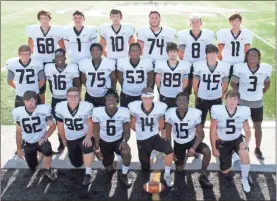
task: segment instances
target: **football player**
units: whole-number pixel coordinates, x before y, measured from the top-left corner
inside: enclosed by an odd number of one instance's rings
[[[122,16],[123,18],[122,13],[120,10],[112,9],[110,12],[110,18],[112,21],[112,25],[108,24],[101,25],[99,30],[100,32],[100,42],[99,42],[103,47],[103,55],[108,58],[113,59],[117,59],[123,57],[127,57],[128,53],[129,45],[137,41],[136,40],[134,36],[134,34],[135,30],[133,26],[128,24],[121,24]]]
[[[196,98],[196,108],[202,112],[201,117],[201,123],[204,128],[207,113],[210,112],[212,106],[218,104],[222,104],[222,97],[224,92],[228,86],[228,78],[229,74],[230,66],[229,64],[221,61],[217,61],[218,52],[218,48],[214,45],[211,44],[206,46],[206,56],[207,60],[195,62],[193,65],[194,69],[193,76],[193,88]]]
[[[228,183],[233,182],[231,174],[232,160],[232,151],[234,151],[239,155],[241,163],[241,174],[242,184],[244,192],[249,193],[251,189],[249,184],[248,177],[250,166],[249,151],[250,134],[251,136],[248,120],[250,117],[250,111],[249,107],[243,106],[238,106],[239,99],[239,95],[236,90],[229,90],[226,94],[226,98],[227,100],[226,105],[216,105],[212,106],[211,113],[210,139],[212,148],[212,152],[214,157],[219,157],[220,164],[220,168],[222,172],[224,177]],[[242,129],[244,130],[245,136],[242,135]]]
[[[145,27],[138,29],[137,33],[138,41],[141,47],[143,56],[149,57],[154,61],[158,60],[159,59],[167,59],[168,57],[166,50],[167,44],[167,43],[172,42],[174,41],[176,34],[176,30],[166,27],[161,27],[160,24],[160,13],[156,11],[151,11],[149,15],[149,21],[150,27]]]
[[[129,179],[127,175],[131,161],[131,150],[127,142],[130,137],[130,113],[128,109],[121,107],[117,107],[117,103],[119,99],[117,92],[112,89],[108,89],[105,96],[106,107],[99,107],[94,109],[92,118],[94,123],[95,154],[100,162],[102,159],[102,164],[103,164],[109,176],[110,176],[115,172],[113,164],[114,160],[114,153],[115,153],[121,156],[123,161],[122,170],[122,174],[120,174],[120,180],[125,186],[129,188],[131,186],[132,182],[130,178]]]
[[[43,70],[43,63],[41,59],[31,57],[31,50],[28,45],[21,45],[18,50],[18,54],[19,58],[15,58],[9,59],[6,63],[6,67],[8,71],[7,81],[10,86],[15,89],[16,96],[15,101],[15,108],[20,106],[24,106],[23,95],[28,90],[34,91],[39,94],[39,90],[45,83],[45,76]],[[41,103],[39,95],[38,95],[37,100],[37,104]]]
[[[55,51],[55,63],[51,63],[44,65],[47,70],[46,72],[45,70],[45,75],[49,82],[50,90],[52,94],[52,112],[55,119],[55,108],[57,103],[64,101],[66,101],[67,91],[71,86],[77,87],[79,90],[80,88],[79,72],[78,67],[76,64],[66,64],[65,50],[60,48]],[[58,152],[61,153],[64,149],[64,147],[61,139],[59,134],[58,134],[60,145],[59,143]]]
[[[93,123],[91,118],[92,114],[93,105],[90,103],[84,101],[80,101],[80,94],[79,89],[75,87],[72,87],[67,90],[67,101],[64,101],[57,104],[55,109],[58,129],[59,133],[64,144],[68,149],[68,156],[71,163],[74,167],[81,167],[84,163],[85,167],[85,175],[82,184],[86,186],[90,184],[92,180],[92,175],[91,177],[92,170],[92,166],[94,158],[94,147],[92,139],[93,133]]]
[[[188,29],[182,30],[178,32],[178,42],[179,50],[178,55],[180,60],[187,60],[191,62],[192,63],[198,61],[202,61],[206,59],[205,49],[207,45],[212,44],[214,39],[214,32],[209,30],[201,30],[202,22],[201,16],[197,13],[193,13],[189,18],[190,24],[191,29],[189,31]],[[190,95],[191,93],[192,88],[193,72],[193,66],[191,66],[189,77],[189,81],[186,90]]]
[[[263,95],[267,92],[270,87],[270,78],[272,71],[272,66],[265,63],[261,63],[261,54],[259,50],[255,48],[251,48],[246,52],[245,62],[241,63],[235,64],[234,69],[233,78],[232,76],[231,86],[239,92],[241,96],[239,103],[240,105],[249,106],[251,113],[251,118],[253,122],[255,131],[256,145],[255,154],[257,158],[263,160],[264,157],[260,149],[262,137],[262,130],[261,126],[263,119]]]
[[[203,142],[204,136],[204,132],[203,128],[201,124],[201,111],[197,109],[188,107],[189,101],[189,94],[184,92],[179,92],[176,97],[176,103],[178,107],[172,108],[167,111],[165,116],[166,126],[166,132],[167,140],[171,145],[171,136],[173,136],[174,142],[174,153],[176,157],[175,163],[177,172],[183,172],[185,163],[185,156],[189,157],[194,156],[196,152],[201,153],[203,156],[201,172],[201,175],[199,179],[200,183],[205,187],[213,188],[213,186],[209,180],[207,176],[207,168],[209,165],[211,157],[211,152],[208,146]]]
[[[26,34],[29,38],[28,40],[28,44],[31,49],[33,56],[37,57],[43,60],[44,64],[53,62],[54,56],[54,52],[58,47],[59,46],[60,48],[64,48],[64,43],[62,38],[63,32],[63,28],[59,26],[54,26],[50,25],[51,17],[51,13],[47,11],[43,10],[42,10],[37,13],[37,19],[40,23],[40,25],[30,25],[26,27]],[[45,100],[46,82],[45,85],[41,88],[40,89],[40,96],[42,104],[46,103],[45,102]]]
[[[37,151],[44,155],[44,167],[46,170],[44,174],[52,180],[56,180],[57,176],[56,172],[51,168],[52,162],[52,150],[51,143],[47,140],[52,134],[55,131],[56,127],[51,111],[50,105],[37,105],[37,93],[33,91],[25,91],[23,96],[24,106],[17,107],[12,111],[13,117],[16,122],[16,137],[17,153],[19,158],[25,159],[31,171],[34,172],[38,164]],[[24,154],[22,150],[22,149],[24,149]],[[48,125],[49,127],[47,131]]]
[[[130,110],[131,116],[131,129],[136,132],[136,136],[138,148],[138,153],[142,171],[150,171],[150,155],[153,150],[164,153],[166,155],[164,160],[165,166],[164,180],[169,187],[173,186],[173,181],[171,177],[170,173],[173,157],[173,152],[172,148],[168,142],[163,138],[159,135],[159,131],[161,131],[164,127],[164,116],[167,108],[166,104],[158,101],[153,103],[154,95],[153,88],[147,87],[142,90],[141,101],[137,101],[131,102],[128,106]]]
[[[140,99],[142,89],[146,87],[152,87],[154,79],[153,68],[153,64],[151,59],[147,58],[140,57],[141,53],[141,48],[138,43],[134,43],[130,45],[129,52],[129,57],[123,58],[118,59],[117,64],[117,77],[122,89],[120,97],[120,107],[128,107],[129,103]]]
[[[104,95],[108,88],[114,88],[115,90],[117,80],[115,71],[116,67],[115,65],[116,61],[106,58],[102,58],[103,51],[103,47],[99,43],[95,43],[90,46],[90,51],[93,59],[85,59],[80,61],[79,65],[79,69],[81,73],[81,82],[86,88],[85,101],[92,103],[96,107],[105,106],[105,102]]]
[[[85,58],[91,58],[91,55],[89,49],[91,45],[92,44],[97,42],[97,29],[93,27],[85,26],[83,24],[85,21],[85,17],[83,13],[83,12],[76,10],[73,14],[73,18],[74,26],[72,27],[65,28],[64,37],[65,46],[69,55],[70,62],[78,64],[80,60],[84,59]]]

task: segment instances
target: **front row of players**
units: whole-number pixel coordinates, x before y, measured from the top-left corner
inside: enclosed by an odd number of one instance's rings
[[[67,92],[67,100],[57,104],[55,110],[58,130],[63,143],[68,148],[70,163],[77,168],[85,164],[86,170],[83,185],[89,185],[92,180],[92,167],[94,154],[102,163],[110,177],[114,172],[114,153],[121,155],[123,161],[122,170],[119,179],[127,187],[132,186],[132,181],[128,174],[129,166],[131,162],[131,149],[127,142],[130,137],[130,128],[136,132],[139,159],[142,171],[150,171],[151,167],[150,158],[151,152],[155,150],[165,154],[165,169],[164,180],[168,187],[174,186],[170,173],[172,162],[175,154],[176,173],[183,172],[186,158],[193,156],[196,152],[203,155],[200,182],[203,187],[212,188],[212,183],[208,180],[207,170],[211,157],[211,151],[207,144],[203,143],[204,133],[201,123],[201,111],[195,108],[188,107],[189,101],[189,95],[183,91],[176,95],[176,107],[168,109],[166,104],[158,101],[153,103],[154,94],[152,88],[144,88],[141,97],[141,101],[135,101],[128,104],[129,109],[117,106],[119,95],[111,88],[105,94],[105,107],[93,108],[92,104],[80,100],[80,93],[78,88],[72,87]],[[221,171],[229,183],[232,179],[230,172],[232,165],[232,153],[235,152],[239,154],[241,161],[241,167],[242,185],[245,192],[250,192],[248,177],[250,164],[248,152],[248,144],[250,140],[250,131],[248,121],[250,117],[250,108],[243,106],[238,106],[239,94],[233,90],[226,92],[227,105],[214,105],[211,110],[211,119],[210,137],[213,155],[219,158]],[[23,158],[23,147],[26,161],[30,169],[34,170],[38,164],[37,151],[44,155],[46,174],[51,180],[55,180],[57,176],[56,172],[51,169],[52,155],[52,148],[48,139],[55,130],[56,126],[51,113],[51,107],[47,105],[37,105],[37,93],[28,90],[23,96],[25,106],[13,109],[13,116],[17,123],[16,138],[18,155]],[[166,131],[166,139],[162,138],[158,133],[165,127]],[[174,147],[172,150],[171,137],[173,136]],[[245,136],[242,135],[242,128],[245,132]],[[24,142],[21,148],[21,138]]]

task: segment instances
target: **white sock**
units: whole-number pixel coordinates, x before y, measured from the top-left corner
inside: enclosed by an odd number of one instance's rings
[[[123,165],[122,166],[122,174],[127,174],[129,169],[130,168]]]
[[[250,164],[244,165],[246,164],[241,164],[241,172],[242,180],[247,180],[248,178],[250,168]]]
[[[116,157],[118,162],[119,162],[123,159],[122,158],[120,155],[116,154],[115,155]]]
[[[165,173],[166,175],[170,175],[170,173],[171,167],[167,166],[165,166]]]
[[[89,176],[92,172],[92,171],[91,167],[86,167],[85,174],[89,174]]]

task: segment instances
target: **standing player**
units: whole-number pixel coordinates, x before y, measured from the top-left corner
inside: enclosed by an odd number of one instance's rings
[[[46,77],[49,81],[50,90],[52,94],[52,111],[54,118],[56,118],[55,111],[56,104],[63,101],[66,101],[67,91],[71,86],[77,87],[80,91],[80,84],[78,66],[75,64],[66,64],[65,50],[60,48],[55,51],[55,63],[50,63],[45,65],[45,67],[48,70],[44,72]],[[59,134],[58,134],[60,145],[59,143],[58,151],[59,153],[63,151],[64,150],[64,146]]]
[[[127,175],[131,161],[131,151],[129,145],[127,143],[130,137],[130,113],[128,109],[121,107],[117,107],[117,103],[119,99],[117,92],[113,89],[109,89],[105,94],[105,98],[106,106],[102,107],[95,108],[93,112],[94,132],[95,148],[95,152],[98,160],[102,161],[107,173],[111,176],[115,171],[113,166],[114,158],[114,153],[115,153],[121,156],[123,160],[122,170],[122,174],[120,174],[120,180],[125,186],[129,188],[132,184],[131,180]]]
[[[261,54],[259,50],[255,48],[252,48],[247,51],[244,63],[239,63],[234,66],[234,71],[232,79],[231,86],[239,92],[242,98],[239,100],[239,104],[245,106],[250,107],[251,113],[251,118],[254,124],[256,143],[255,156],[263,161],[264,157],[260,149],[262,137],[262,130],[261,126],[263,119],[263,95],[267,92],[270,87],[270,78],[272,71],[272,66],[264,63],[260,63],[261,58]]]
[[[37,151],[44,155],[44,166],[46,170],[45,175],[52,180],[56,180],[57,175],[51,167],[52,163],[52,148],[50,143],[48,139],[56,129],[56,125],[55,124],[51,113],[51,109],[50,105],[37,105],[37,96],[36,92],[32,91],[26,91],[23,96],[24,104],[26,106],[17,107],[12,111],[13,117],[16,122],[16,135],[17,153],[20,158],[25,159],[31,171],[35,171],[38,164]],[[22,150],[22,149],[24,149],[24,155]],[[49,129],[47,130],[48,125]]]
[[[213,153],[214,157],[219,157],[220,164],[220,168],[225,178],[229,184],[233,180],[231,175],[232,159],[232,152],[234,151],[239,155],[241,162],[241,174],[242,184],[244,192],[249,193],[251,189],[249,184],[248,177],[250,166],[250,162],[248,148],[250,140],[250,134],[251,136],[248,120],[250,117],[250,108],[243,106],[238,106],[239,98],[239,94],[234,90],[229,90],[226,94],[227,101],[226,105],[215,105],[212,107],[211,114],[210,139]],[[242,128],[245,132],[245,138],[242,134]]]
[[[194,66],[193,79],[193,88],[196,98],[196,108],[202,111],[201,119],[201,123],[204,128],[207,113],[210,112],[212,106],[218,104],[222,104],[222,97],[224,92],[228,86],[228,78],[230,66],[228,63],[217,61],[218,52],[218,48],[214,45],[211,44],[206,47],[206,56],[207,60],[195,62],[193,65]]]
[[[89,185],[92,180],[91,172],[92,174],[92,166],[94,158],[94,147],[92,139],[93,133],[93,123],[91,118],[92,114],[93,105],[89,103],[84,101],[80,101],[80,94],[79,89],[75,87],[72,87],[67,90],[67,101],[64,101],[57,104],[55,109],[58,128],[59,133],[64,144],[68,149],[68,156],[71,163],[74,167],[81,167],[84,163],[85,167],[85,174],[84,179],[82,183],[84,185]]]
[[[205,60],[206,58],[205,50],[207,45],[212,44],[214,39],[214,34],[212,31],[208,30],[201,30],[202,22],[201,16],[199,14],[195,13],[189,17],[190,25],[191,29],[189,30],[181,30],[178,34],[178,41],[179,51],[178,55],[180,60],[187,60],[191,62],[192,63]],[[190,71],[188,84],[187,89],[186,89],[189,94],[191,94],[192,87],[193,73],[193,66],[192,66]]]
[[[168,58],[166,50],[167,44],[174,41],[176,34],[176,30],[166,27],[160,27],[160,13],[156,11],[151,11],[149,15],[149,21],[150,27],[146,27],[138,29],[137,34],[138,39],[138,43],[139,43],[143,52],[143,56],[149,57],[154,61],[158,60],[159,59],[166,59]]]
[[[62,38],[63,32],[63,28],[59,26],[50,26],[51,17],[51,13],[47,11],[42,10],[38,12],[37,17],[40,23],[40,25],[33,25],[27,26],[26,31],[26,33],[29,38],[28,42],[29,46],[30,47],[34,57],[37,57],[43,60],[44,64],[53,62],[54,56],[54,52],[58,47],[64,48],[64,43]],[[45,84],[40,90],[40,96],[42,104],[46,103],[45,102],[45,100],[46,82]]]
[[[65,46],[69,55],[70,62],[78,64],[80,60],[84,59],[85,58],[91,58],[91,55],[89,49],[91,45],[92,44],[97,42],[97,29],[93,27],[85,26],[83,24],[85,21],[85,17],[83,13],[77,10],[73,14],[73,18],[74,26],[72,27],[65,28],[64,34],[64,38]]]
[[[189,157],[194,156],[196,152],[202,154],[203,156],[201,172],[201,175],[199,179],[200,183],[205,187],[213,188],[213,186],[209,180],[207,176],[207,168],[209,165],[211,157],[211,152],[208,146],[203,142],[204,136],[204,132],[203,128],[201,124],[201,111],[197,109],[188,107],[189,101],[189,94],[183,92],[177,93],[176,100],[177,108],[172,108],[168,110],[165,116],[166,122],[166,132],[167,140],[171,145],[171,136],[173,136],[174,142],[174,153],[176,157],[175,163],[177,172],[183,172],[185,163],[185,156]]]
[[[90,51],[93,59],[85,59],[79,62],[79,69],[81,73],[81,80],[82,84],[87,87],[86,88],[85,101],[92,103],[96,107],[105,106],[105,102],[104,95],[108,88],[114,88],[115,90],[117,79],[115,70],[116,68],[115,63],[117,63],[113,60],[105,58],[102,58],[103,51],[103,47],[98,43],[91,44]]]
[[[167,106],[166,104],[158,101],[153,103],[154,95],[153,88],[147,87],[142,90],[141,101],[134,101],[128,105],[131,113],[131,129],[136,132],[136,137],[137,141],[139,158],[141,165],[142,171],[150,171],[150,156],[152,151],[155,150],[161,152],[165,154],[165,170],[164,179],[166,183],[169,187],[173,186],[173,182],[170,173],[173,157],[173,152],[172,148],[168,142],[159,135],[159,131],[161,131],[164,127],[164,117]]]
[[[151,59],[140,57],[141,53],[141,48],[138,43],[134,43],[130,45],[129,52],[130,57],[123,58],[119,58],[117,62],[117,77],[122,89],[120,97],[120,103],[121,107],[127,107],[129,103],[140,99],[142,89],[146,87],[152,87],[154,79],[153,70],[153,64]]]
[[[99,31],[100,29],[100,42],[99,42],[103,47],[103,52],[104,56],[111,59],[115,59],[115,60],[122,57],[128,57],[129,45],[135,42],[136,40],[134,36],[134,34],[135,30],[133,26],[128,24],[121,24],[122,17],[122,13],[120,10],[112,9],[110,12],[110,18],[112,21],[112,25],[108,24],[101,25]]]

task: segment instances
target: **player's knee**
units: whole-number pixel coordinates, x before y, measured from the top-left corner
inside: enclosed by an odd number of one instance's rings
[[[94,152],[94,145],[93,145],[89,147],[85,147],[82,143],[82,148],[81,146],[83,154],[89,154]]]
[[[41,145],[42,150],[42,154],[47,157],[52,156],[52,149],[51,145],[49,141],[45,142]]]
[[[262,130],[261,126],[261,122],[256,122],[255,124],[254,122],[254,127],[255,131],[261,132]]]
[[[71,164],[76,168],[78,168],[82,166],[83,164],[83,159],[82,158],[80,159],[75,158],[77,159],[70,159]]]
[[[249,153],[247,149],[240,149],[239,152],[239,156],[242,161],[248,160],[249,156]]]
[[[183,168],[184,166],[184,159],[178,159],[175,161],[176,171],[177,169],[178,168]]]
[[[231,161],[229,162],[225,162],[227,163],[220,164],[220,168],[223,174],[227,174],[231,169],[232,166]]]
[[[211,152],[209,148],[207,147],[206,147],[202,149],[202,154],[205,156],[209,156],[207,157],[211,156]]]
[[[34,147],[29,146],[25,146],[24,149],[24,153],[27,155],[29,155],[33,153],[34,152],[35,152],[33,148]]]
[[[176,163],[176,170],[178,172],[184,172],[184,164],[180,165],[178,165],[178,167]]]
[[[123,160],[126,159],[127,160],[131,160],[131,152],[130,151],[124,152],[121,151],[120,155],[122,156]]]

